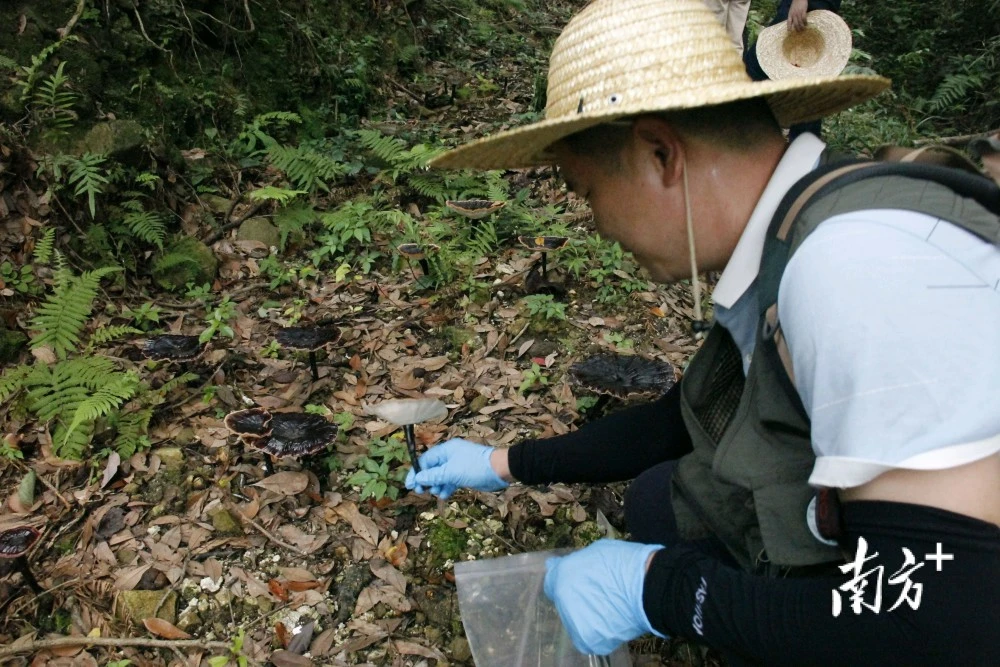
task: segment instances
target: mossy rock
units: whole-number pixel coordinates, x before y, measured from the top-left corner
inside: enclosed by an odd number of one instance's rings
[[[211,515],[211,519],[214,531],[222,535],[238,536],[243,535],[243,528],[239,521],[227,510],[220,509]]]
[[[264,244],[267,248],[276,247],[280,247],[281,235],[277,227],[264,217],[257,216],[245,220],[240,226],[237,233],[237,240],[252,241],[256,241]]]
[[[4,329],[0,329],[0,364],[5,365],[10,364],[16,361],[21,351],[28,341],[28,337],[23,333],[19,331]]]
[[[119,592],[116,599],[116,615],[122,620],[130,620],[138,625],[145,618],[157,617],[172,623],[176,623],[176,612],[177,594],[173,591],[166,592],[166,598],[158,612],[154,613],[164,595],[164,590],[130,590]]]
[[[136,164],[141,160],[142,152],[146,139],[146,132],[141,124],[132,120],[101,121],[90,129],[81,141],[78,147],[78,153],[87,152],[112,156],[125,163]]]
[[[193,237],[184,237],[170,246],[155,260],[152,272],[153,279],[161,288],[177,291],[185,289],[189,283],[200,285],[213,282],[217,273],[219,262],[210,248]]]

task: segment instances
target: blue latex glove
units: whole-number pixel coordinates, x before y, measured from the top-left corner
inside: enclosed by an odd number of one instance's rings
[[[405,479],[405,487],[423,494],[426,488],[434,495],[442,499],[447,499],[459,488],[469,488],[481,491],[494,491],[506,488],[509,484],[497,475],[490,463],[490,457],[495,448],[458,438],[454,438],[431,448],[419,457],[421,471],[417,473],[411,468]]]
[[[643,608],[643,589],[647,560],[650,554],[664,547],[616,540],[602,539],[581,550],[567,556],[548,559],[546,563],[547,572],[544,582],[544,593],[552,600],[575,647],[584,654],[609,655],[623,643],[647,633],[665,637],[651,626]]]

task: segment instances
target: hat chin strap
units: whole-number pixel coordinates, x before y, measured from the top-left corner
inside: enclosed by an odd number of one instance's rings
[[[682,170],[687,232],[691,270],[691,279],[693,292],[694,310],[694,319],[692,323],[692,328],[697,339],[702,338],[709,325],[703,318],[701,299],[701,286],[698,273],[691,207],[691,201],[689,193],[686,159],[683,158]]]

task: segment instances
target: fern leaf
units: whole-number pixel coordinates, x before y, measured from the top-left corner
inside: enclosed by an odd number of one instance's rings
[[[0,405],[4,402],[11,396],[22,388],[25,378],[33,371],[33,367],[29,365],[22,365],[6,370],[0,378]]]
[[[116,373],[108,378],[106,384],[84,400],[79,403],[74,412],[72,420],[69,426],[63,434],[63,446],[68,442],[71,435],[81,424],[94,422],[99,418],[110,414],[134,396],[139,385],[139,378],[136,373],[129,371],[122,373]]]
[[[106,159],[105,155],[94,154],[87,152],[80,159],[70,158],[69,184],[75,186],[75,195],[87,194],[89,209],[93,219],[96,215],[96,195],[103,193],[103,188],[109,182],[107,177],[101,173],[100,168]]]
[[[186,372],[164,383],[156,390],[148,394],[152,399],[154,403],[164,400],[170,393],[181,386],[198,379],[198,375],[190,372]]]
[[[102,326],[96,329],[89,340],[88,349],[131,335],[144,335],[143,331],[134,327],[125,325],[119,326]]]
[[[124,222],[134,236],[142,241],[154,245],[162,251],[167,232],[166,226],[161,216],[154,212],[148,211],[132,212],[125,215]]]
[[[308,226],[317,220],[317,214],[310,204],[298,204],[281,208],[274,216],[273,221],[280,233],[280,249],[284,250],[290,234],[302,232]]]
[[[393,137],[384,135],[380,132],[376,130],[359,130],[357,134],[363,146],[374,154],[379,158],[389,163],[393,163],[405,152],[405,144],[400,140]]]
[[[93,304],[101,278],[111,273],[122,270],[118,267],[106,267],[92,271],[88,271],[77,277],[63,267],[57,270],[55,287],[53,292],[39,308],[31,323],[32,328],[38,332],[31,340],[32,349],[46,345],[50,346],[60,359],[65,359],[67,352],[77,348],[80,342],[80,334],[91,313]]]
[[[271,186],[266,186],[249,192],[249,199],[256,201],[275,201],[283,205],[302,194],[307,194],[306,190],[295,190]]]
[[[43,230],[41,238],[36,242],[33,255],[35,262],[44,265],[49,263],[51,259],[54,247],[55,235],[56,231],[54,227],[48,227]]]
[[[129,458],[138,451],[149,447],[150,443],[147,436],[149,425],[153,412],[151,408],[144,408],[139,410],[120,415],[113,423],[117,433],[113,443],[114,448],[122,458]]]

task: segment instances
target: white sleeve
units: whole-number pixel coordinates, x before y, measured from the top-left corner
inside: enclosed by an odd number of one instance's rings
[[[813,447],[818,458],[810,482],[816,486],[847,487],[863,484],[889,468],[938,469],[964,464],[1000,451],[1000,249],[951,224],[912,211],[880,210],[844,214],[824,222],[793,254],[780,283],[778,313],[792,358],[798,391],[811,421]]]

